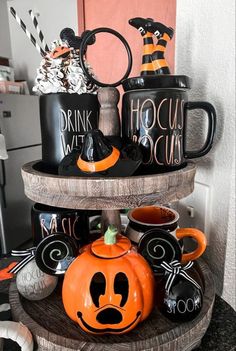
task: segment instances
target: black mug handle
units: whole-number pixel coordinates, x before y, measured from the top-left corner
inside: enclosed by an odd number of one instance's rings
[[[197,158],[203,156],[209,152],[212,146],[216,125],[216,113],[215,109],[211,103],[199,101],[194,101],[196,102],[186,102],[184,105],[184,119],[186,124],[187,111],[190,110],[196,109],[200,109],[204,110],[207,114],[208,120],[208,127],[207,136],[204,144],[201,149],[192,151],[186,151],[185,147],[186,145],[186,127],[185,129],[184,136],[184,140],[183,153],[185,158],[188,159]]]

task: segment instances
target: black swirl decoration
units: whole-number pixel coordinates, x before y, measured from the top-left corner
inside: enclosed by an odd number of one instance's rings
[[[50,275],[59,275],[64,274],[69,266],[76,257],[78,252],[78,248],[74,239],[69,236],[62,233],[55,233],[57,234],[50,235],[46,237],[41,241],[37,247],[36,252],[35,259],[38,266],[42,271]]]
[[[159,274],[163,271],[160,265],[163,261],[168,262],[175,260],[181,261],[182,254],[180,245],[175,237],[167,231],[162,229],[158,229],[154,228],[156,229],[151,229],[146,232],[141,238],[138,245],[138,252],[147,260],[155,274]]]

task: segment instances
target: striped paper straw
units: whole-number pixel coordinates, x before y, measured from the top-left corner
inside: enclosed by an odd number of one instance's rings
[[[40,28],[36,17],[33,11],[31,10],[29,10],[29,13],[32,20],[34,26],[38,34],[40,40],[43,46],[43,48],[45,51],[49,51],[49,48],[45,41],[45,39],[41,29]]]
[[[20,18],[17,14],[14,8],[12,7],[10,7],[10,11],[13,16],[19,25],[25,33],[29,39],[35,47],[42,57],[44,57],[46,55],[45,51],[41,48],[32,34],[30,33],[25,24]]]

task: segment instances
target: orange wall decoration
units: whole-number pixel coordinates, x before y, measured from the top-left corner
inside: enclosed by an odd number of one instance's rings
[[[129,19],[135,17],[153,18],[155,20],[175,29],[176,19],[176,0],[98,0],[77,0],[78,12],[79,35],[84,29],[94,29],[100,27],[109,27],[114,29],[122,34],[128,42],[131,48],[133,56],[133,67],[130,76],[139,76],[142,57],[142,37],[138,30],[132,27],[128,23]],[[105,82],[117,81],[125,70],[127,61],[122,46],[117,39],[109,34],[98,34],[96,42],[93,47],[88,47],[87,57],[99,79]],[[166,54],[166,58],[172,74],[174,71],[175,36],[168,44]]]

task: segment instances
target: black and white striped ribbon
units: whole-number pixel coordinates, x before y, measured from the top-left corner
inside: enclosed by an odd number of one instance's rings
[[[45,51],[41,48],[32,34],[30,33],[25,24],[20,18],[17,14],[14,8],[12,7],[10,7],[10,11],[13,16],[19,25],[25,33],[29,39],[35,47],[42,57],[44,57],[46,55]]]
[[[36,250],[36,247],[33,247],[28,249],[19,251],[13,250],[12,249],[11,256],[26,257],[18,263],[10,270],[9,269],[9,273],[13,273],[14,274],[18,273],[27,263],[34,259]]]
[[[165,261],[160,264],[161,267],[165,269],[165,271],[169,273],[165,286],[165,288],[168,294],[176,277],[179,275],[183,277],[187,280],[189,281],[199,289],[201,290],[201,288],[199,284],[185,272],[192,267],[193,263],[192,261],[188,262],[185,266],[182,266],[179,261],[175,260],[170,263],[165,262]]]
[[[29,14],[32,20],[34,26],[37,32],[39,38],[43,46],[43,48],[45,51],[49,51],[49,48],[46,42],[45,43],[45,39],[42,31],[39,26],[38,21],[33,11],[34,10],[29,10]]]

